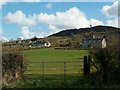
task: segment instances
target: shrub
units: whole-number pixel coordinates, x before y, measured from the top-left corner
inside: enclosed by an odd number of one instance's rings
[[[3,86],[7,86],[10,82],[18,80],[21,78],[22,78],[22,74],[24,73],[23,70],[23,54],[18,50],[20,49],[14,48],[7,48],[5,52],[3,49],[2,60],[2,74],[3,80],[2,78],[3,82]]]
[[[120,34],[117,34],[117,37],[116,34],[112,34],[111,37],[110,35],[108,41],[110,42],[107,42],[107,48],[96,50],[94,50],[92,54],[93,54],[93,57],[95,61],[99,66],[99,69],[101,72],[102,77],[104,81],[108,80],[108,78],[110,75],[114,75],[111,77],[114,78],[114,76],[118,75],[118,76],[120,75],[119,71],[120,73],[120,52],[119,48],[120,48],[119,42],[120,42],[118,38],[120,37]],[[118,79],[120,80],[119,78]]]

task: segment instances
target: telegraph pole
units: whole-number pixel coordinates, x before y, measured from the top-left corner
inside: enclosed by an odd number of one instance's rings
[[[92,52],[93,44],[93,35],[92,24],[90,25],[91,33],[91,44],[90,48],[91,54],[91,61],[92,59],[92,54],[93,50]]]

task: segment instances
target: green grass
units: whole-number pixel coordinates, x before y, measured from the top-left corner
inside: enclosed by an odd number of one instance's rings
[[[32,74],[36,73],[36,74],[40,73],[38,74],[42,74],[43,67],[43,63],[41,62],[45,62],[44,65],[44,72],[47,74],[60,74],[64,72],[64,62],[66,62],[66,71],[67,69],[68,73],[70,73],[79,72],[77,71],[81,68],[82,70],[83,66],[83,59],[82,59],[84,55],[87,55],[88,51],[82,50],[56,50],[53,48],[42,48],[44,49],[40,49],[32,50],[24,51],[25,58],[24,62],[25,61],[26,64],[27,62],[27,71],[26,73]]]
[[[81,58],[83,58],[84,55],[87,55],[88,51],[86,50],[56,50],[53,48],[42,48],[44,49],[40,49],[32,50],[24,51],[25,57],[26,59],[30,61],[35,61],[33,62],[38,61],[60,61],[63,60],[61,61],[66,60],[73,60]]]
[[[67,82],[69,85],[69,82],[73,84],[74,83],[80,78],[78,77],[83,75],[83,57],[84,55],[88,55],[88,51],[86,50],[57,50],[53,48],[44,48],[42,49],[27,50],[23,52],[24,54],[24,61],[26,65],[27,63],[27,69],[25,73],[24,79],[19,86],[24,87],[31,87],[32,85],[30,84],[34,84],[33,86],[36,87],[43,87],[41,86],[48,87],[60,87],[64,85],[64,78],[65,73],[66,75]],[[43,61],[44,63],[44,78],[45,80],[44,85],[42,81],[43,77]],[[65,66],[66,68],[66,74],[65,72]],[[33,82],[36,81],[36,83]],[[59,83],[57,82],[60,81]],[[29,83],[32,82],[34,83]],[[66,67],[65,65],[66,63]],[[71,86],[70,84],[69,86]]]

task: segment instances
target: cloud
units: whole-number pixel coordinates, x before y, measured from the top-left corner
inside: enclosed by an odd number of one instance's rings
[[[118,12],[119,4],[118,6],[119,2],[117,1],[115,2],[111,5],[107,5],[103,6],[103,8],[101,10],[103,14],[105,14],[108,19],[106,22],[107,25],[111,26],[118,27],[118,18],[120,18],[120,14],[118,13],[119,11]]]
[[[93,24],[93,26],[96,25],[103,24],[103,22],[95,19],[92,19],[88,20],[85,15],[84,12],[80,11],[77,7],[72,7],[74,8],[69,8],[71,9],[64,11],[66,12],[57,12],[54,14],[50,14],[44,13],[29,15],[24,14],[22,11],[17,11],[14,13],[8,13],[7,16],[4,17],[5,20],[9,23],[14,23],[19,24],[25,26],[29,26],[38,24],[43,23],[49,26],[51,30],[52,28],[52,31],[54,26],[54,30],[56,27],[56,30],[71,28],[76,28],[89,27],[90,24]]]
[[[52,4],[50,3],[49,3],[45,5],[46,10],[47,9],[51,9],[52,8]]]
[[[103,25],[105,24],[101,21],[91,18],[90,21],[90,23],[93,25],[91,26]]]
[[[2,36],[3,30],[0,26],[0,42],[8,42],[10,40],[8,39],[7,38]]]
[[[27,18],[26,15],[21,11],[17,11],[14,13],[8,13],[7,16],[4,17],[5,21],[7,21],[9,23],[14,23],[22,25],[27,25],[28,26],[35,25],[36,24],[34,14],[33,16],[29,15]]]
[[[90,24],[93,24],[93,26],[98,25],[103,25],[103,22],[95,19],[92,19],[88,20],[85,15],[84,12],[80,11],[77,7],[72,7],[74,8],[71,8],[68,10],[64,12],[57,12],[54,14],[40,13],[38,16],[38,20],[41,24],[42,23],[49,25],[49,29],[56,31],[60,31],[62,29],[76,28],[80,28],[89,27]]]
[[[103,14],[104,14],[108,17],[114,17],[118,16],[118,1],[114,2],[111,6],[109,5],[107,5],[103,6],[102,10],[101,10]]]
[[[61,30],[57,28],[57,27],[53,25],[49,25],[49,29],[50,29],[55,32],[56,31],[61,31]]]
[[[106,21],[107,25],[110,26],[118,27],[118,18],[114,18],[116,19],[111,19]]]
[[[28,38],[29,38],[30,32],[28,27],[26,26],[22,27],[22,31],[21,29],[23,36],[23,37]]]
[[[10,40],[5,37],[0,37],[0,42],[10,42],[8,41]]]
[[[29,27],[27,26],[23,26],[21,29],[22,37],[20,38],[27,39],[31,38],[35,36],[39,38],[41,38],[45,37],[46,34],[43,32],[40,33],[36,32],[30,32]]]
[[[3,30],[4,29],[0,28],[0,42],[8,42],[10,40],[8,39],[7,38],[2,36]]]
[[[37,14],[27,15],[21,11],[20,10],[15,12],[16,13],[8,13],[7,16],[4,17],[4,20],[8,23],[13,23],[17,24],[22,25],[24,28],[22,29],[23,35],[26,39],[27,38],[36,34],[38,33],[30,32],[29,29],[28,27],[34,25],[35,25],[39,24],[37,25],[43,24],[47,25],[50,31],[47,31],[52,34],[53,33],[55,33],[65,29],[78,28],[82,28],[89,27],[90,24],[92,24],[92,26],[100,25],[104,25],[104,23],[103,22],[98,20],[94,18],[87,19],[87,18],[84,12],[83,12],[76,7],[73,7],[63,12],[57,12],[54,14],[41,13]],[[23,26],[28,26],[27,28]]]

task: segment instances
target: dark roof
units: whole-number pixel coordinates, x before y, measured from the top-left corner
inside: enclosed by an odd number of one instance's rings
[[[83,42],[86,41],[86,42],[91,41],[101,41],[102,43],[103,38],[84,38]]]
[[[32,44],[45,44],[47,42],[43,41],[37,41]]]

